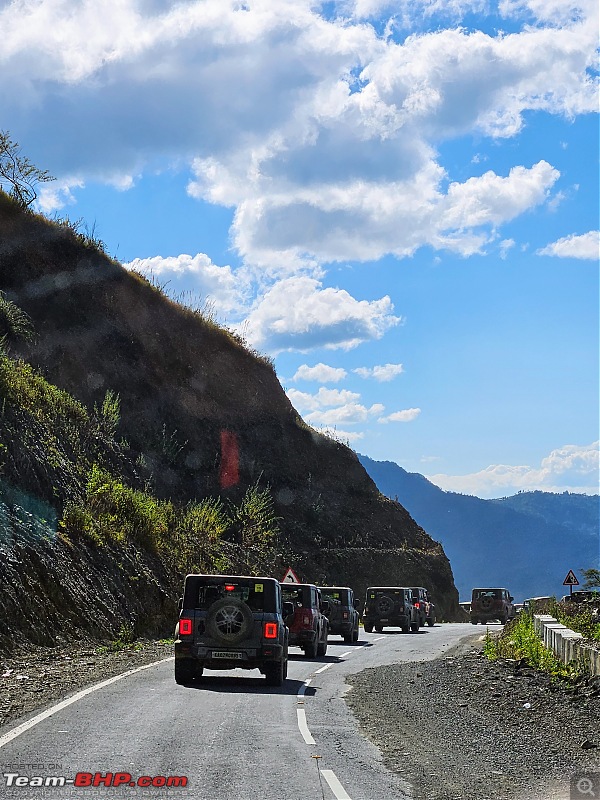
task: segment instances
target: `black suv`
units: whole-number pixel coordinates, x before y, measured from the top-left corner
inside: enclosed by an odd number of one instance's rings
[[[367,591],[363,618],[364,630],[370,634],[374,629],[380,633],[384,627],[400,627],[405,634],[411,630],[415,632],[419,630],[419,624],[418,613],[412,602],[412,589],[405,587],[369,587]]]
[[[410,587],[411,589],[413,604],[417,610],[419,621],[419,625],[423,626],[427,625],[433,627],[436,619],[435,614],[435,606],[429,599],[428,594],[426,589],[422,587]]]
[[[279,581],[268,577],[230,576],[190,574],[185,579],[184,594],[180,601],[180,616],[175,632],[175,682],[185,684],[201,677],[204,667],[217,670],[239,668],[258,669],[264,674],[268,685],[282,686],[287,674],[289,633],[284,621],[284,608]]]
[[[327,650],[327,640],[329,629],[329,622],[325,614],[329,613],[329,603],[322,597],[321,592],[314,584],[282,583],[281,586],[283,598],[286,603],[286,615],[285,620],[289,630],[289,644],[301,647],[307,657],[312,658],[325,655]]]
[[[359,637],[359,615],[356,607],[358,603],[354,596],[354,591],[349,587],[319,587],[323,597],[329,604],[328,618],[329,622],[329,634],[337,634],[342,636],[345,642],[349,643],[357,641]]]

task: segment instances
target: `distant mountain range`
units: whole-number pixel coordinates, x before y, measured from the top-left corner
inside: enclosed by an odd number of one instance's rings
[[[394,462],[379,462],[359,454],[359,459],[381,492],[389,498],[398,500],[430,535],[441,543],[450,560],[461,601],[470,599],[471,589],[476,586],[501,586],[509,589],[518,601],[535,596],[556,595],[560,597],[569,590],[561,584],[570,568],[580,577],[580,570],[598,566],[600,557],[600,498],[596,496],[568,493],[556,494],[538,491],[521,493],[507,498],[487,500],[442,490],[418,473],[409,473]]]

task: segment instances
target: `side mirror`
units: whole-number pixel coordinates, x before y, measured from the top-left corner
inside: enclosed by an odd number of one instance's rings
[[[286,617],[290,616],[294,614],[294,605],[293,603],[289,601],[285,601],[283,604],[283,616]]]
[[[512,602],[514,601],[514,597],[513,596],[509,596],[509,601]]]
[[[321,605],[321,609],[322,613],[326,615],[329,613],[330,609],[330,604],[328,600],[322,600]]]
[[[353,607],[357,610],[359,610],[360,606],[360,601],[359,599],[355,599],[353,602]]]
[[[181,612],[183,608],[183,597],[180,597],[178,600],[178,611]]]

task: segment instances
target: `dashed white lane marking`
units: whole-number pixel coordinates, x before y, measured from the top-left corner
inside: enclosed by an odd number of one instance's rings
[[[319,669],[315,671],[315,674],[318,674],[323,672],[328,669],[332,666],[332,663],[328,663]]]
[[[386,638],[385,636],[381,636],[377,638],[372,640],[373,641],[379,641]]]
[[[315,741],[310,732],[307,725],[306,718],[306,714],[304,709],[297,709],[297,720],[299,729],[302,736],[306,744],[315,744]]]
[[[305,694],[305,692],[307,688],[310,684],[313,678],[309,678],[304,681],[303,685],[299,688],[298,693],[298,697],[306,695]]]
[[[144,670],[154,667],[172,659],[172,657],[170,657],[130,670],[94,685],[85,689],[49,708],[0,737],[0,748],[4,746],[39,723],[88,695],[131,675]]]
[[[352,800],[348,794],[332,770],[321,770],[321,773],[329,785],[337,800]]]
[[[353,651],[348,651],[340,655],[339,657],[342,658],[350,655]]]

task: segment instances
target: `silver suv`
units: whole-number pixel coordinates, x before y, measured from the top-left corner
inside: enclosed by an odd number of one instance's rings
[[[367,633],[371,633],[374,629],[378,632],[383,631],[384,627],[400,627],[405,634],[410,631],[417,632],[419,628],[419,621],[417,609],[413,605],[411,589],[406,587],[369,587],[367,591],[363,617],[364,629]]]
[[[279,581],[268,577],[232,576],[190,574],[185,578],[184,593],[180,601],[180,617],[175,630],[175,681],[179,684],[189,683],[201,677],[205,668],[217,670],[240,668],[245,669],[259,669],[264,675],[268,685],[281,686],[287,676],[289,631],[284,622],[284,607]]]

